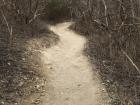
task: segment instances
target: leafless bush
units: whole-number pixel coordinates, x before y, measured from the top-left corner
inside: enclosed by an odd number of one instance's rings
[[[31,33],[27,33],[29,34],[33,34],[32,33],[32,30],[37,30],[32,28],[36,28],[36,22],[33,22],[37,19],[44,14],[43,11],[47,3],[45,2],[48,0],[0,0],[0,28],[2,29],[1,32],[2,32],[3,30],[4,34],[7,34],[7,38],[6,36],[4,37],[8,39],[7,42],[9,47],[11,46],[12,42],[13,39],[15,34],[20,33],[21,31],[25,33],[26,34],[25,32],[29,32],[30,31]]]
[[[12,17],[9,17],[11,20],[13,16],[13,19],[16,21],[22,22],[27,24],[29,23],[38,16],[41,15],[41,11],[42,12],[44,8],[43,6],[44,6],[46,1],[44,0],[10,0],[12,1],[7,0],[3,0],[3,1],[1,0],[1,2],[3,5],[1,5],[1,9],[8,15]]]
[[[29,62],[27,59],[34,54],[30,53],[32,52],[27,51],[27,47],[26,49],[25,44],[29,38],[31,38],[35,37],[36,33],[40,35],[39,31],[43,32],[41,33],[46,33],[45,35],[49,32],[46,28],[42,31],[42,30],[39,26],[43,26],[39,20],[40,16],[42,15],[44,11],[43,10],[46,4],[46,0],[0,0],[0,105],[2,104],[6,105],[13,104],[17,104],[21,102],[20,100],[24,97],[30,96],[32,94],[38,91],[36,85],[38,84],[42,84],[44,80],[40,73],[35,71],[35,70],[39,68],[35,67],[31,67],[31,63],[29,66]],[[53,38],[53,34],[51,34],[52,36]]]
[[[97,47],[96,48],[96,52],[97,51],[96,55],[101,61],[103,65],[108,65],[113,68],[111,69],[105,69],[101,71],[101,75],[106,77],[107,80],[109,78],[113,80],[113,85],[115,82],[117,89],[118,90],[114,92],[118,94],[121,104],[126,105],[130,104],[135,105],[136,105],[140,102],[140,98],[139,93],[140,95],[140,89],[139,85],[140,85],[139,79],[140,71],[140,63],[139,59],[140,55],[140,42],[139,44],[140,38],[140,32],[139,34],[140,26],[139,28],[140,22],[140,7],[139,9],[140,4],[139,0],[82,0],[81,2],[79,6],[76,6],[72,5],[72,7],[75,8],[74,14],[75,13],[77,17],[79,22],[75,28],[77,30],[84,32],[84,34],[88,35],[89,41],[89,50],[95,50],[91,48]],[[89,52],[92,58],[93,56],[93,51],[89,51]],[[73,3],[77,2],[73,0]],[[80,16],[77,14],[81,14]],[[124,98],[125,96],[125,100],[123,100]]]

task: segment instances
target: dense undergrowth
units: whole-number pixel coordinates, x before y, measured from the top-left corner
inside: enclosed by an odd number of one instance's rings
[[[0,0],[0,105],[15,105],[20,103],[21,104],[25,105],[30,104],[35,104],[39,102],[35,100],[39,97],[40,94],[34,96],[37,96],[31,100],[29,99],[30,95],[44,91],[43,87],[44,87],[46,81],[45,77],[41,74],[41,71],[39,67],[40,58],[39,57],[39,53],[34,51],[34,50],[38,50],[42,48],[43,47],[48,47],[53,43],[57,42],[58,41],[58,37],[52,32],[47,29],[46,24],[46,23],[40,20],[41,16],[45,13],[44,9],[46,5],[47,4],[45,0],[11,0],[13,1],[7,0]],[[38,58],[35,62],[34,58]]]
[[[77,17],[77,21],[73,29],[79,32],[85,34],[88,39],[89,40],[87,49],[86,50],[87,54],[90,56],[92,63],[96,63],[94,61],[94,56],[100,63],[99,65],[100,69],[100,74],[103,80],[104,81],[111,98],[113,99],[112,105],[138,105],[140,102],[140,69],[139,71],[140,65],[139,57],[140,53],[140,35],[139,31],[140,29],[139,25],[140,21],[139,15],[140,7],[139,9],[140,2],[137,0],[126,0],[128,1],[122,0],[84,0],[82,1],[78,1],[82,3],[81,4],[81,5],[77,7],[72,5],[73,10],[74,9],[79,11],[78,12],[74,12]]]
[[[140,59],[140,32],[139,34],[140,26],[140,7],[139,9],[140,4],[139,0],[11,0],[1,0],[0,3],[0,39],[0,80],[1,78],[0,87],[0,97],[1,104],[8,102],[7,100],[9,96],[7,96],[9,89],[4,87],[13,87],[11,92],[11,97],[16,96],[12,92],[19,89],[24,84],[19,82],[25,77],[27,85],[31,79],[33,84],[37,82],[35,78],[37,78],[40,76],[37,72],[33,72],[32,68],[20,68],[24,65],[18,61],[24,61],[21,56],[25,48],[20,48],[27,39],[31,39],[36,37],[40,38],[40,33],[51,33],[47,30],[44,30],[44,28],[40,28],[39,21],[40,19],[52,21],[58,21],[66,19],[72,19],[76,21],[76,24],[72,28],[77,31],[84,34],[88,38],[89,42],[88,41],[86,52],[90,57],[92,63],[95,63],[94,57],[100,62],[97,63],[100,67],[99,71],[103,81],[104,81],[110,96],[113,100],[112,105],[139,105],[140,101]],[[20,95],[22,96],[23,94],[17,92],[17,96]],[[9,84],[16,84],[12,86],[8,85]],[[3,96],[2,92],[7,93]],[[19,44],[23,41],[22,45]],[[20,86],[16,88],[15,86]],[[13,100],[11,99],[9,103]],[[19,81],[15,81],[15,79]]]

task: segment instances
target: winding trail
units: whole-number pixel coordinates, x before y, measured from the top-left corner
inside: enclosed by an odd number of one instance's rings
[[[86,39],[69,29],[67,28],[73,23],[67,22],[66,23],[62,23],[55,26],[49,26],[52,31],[60,36],[60,42],[56,45],[50,48],[43,51],[43,55],[42,59],[44,64],[43,64],[45,68],[47,67],[46,75],[47,73],[49,80],[48,84],[47,82],[48,88],[46,96],[43,99],[43,103],[40,105],[109,105],[108,103],[110,99],[109,98],[107,93],[104,87],[101,82],[99,75],[96,72],[96,70],[94,71],[87,57],[83,54],[84,46],[86,43]]]

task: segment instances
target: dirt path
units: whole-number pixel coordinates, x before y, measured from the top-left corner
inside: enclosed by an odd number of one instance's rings
[[[47,85],[48,85],[47,95],[43,98],[43,103],[40,105],[109,105],[108,103],[109,99],[104,87],[101,82],[99,77],[97,73],[93,71],[91,65],[86,56],[84,56],[83,51],[86,40],[85,38],[77,34],[69,29],[68,28],[72,23],[68,22],[66,23],[59,24],[55,26],[51,26],[50,28],[52,31],[60,36],[60,41],[57,45],[43,51],[43,55],[42,60],[43,58],[44,67],[48,69],[46,72],[47,76],[48,74],[49,81]]]

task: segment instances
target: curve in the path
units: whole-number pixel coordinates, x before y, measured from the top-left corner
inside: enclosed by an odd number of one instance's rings
[[[60,41],[57,45],[43,51],[43,55],[42,59],[44,63],[44,65],[50,69],[46,71],[48,75],[49,81],[47,85],[48,88],[46,96],[44,98],[42,105],[108,105],[109,99],[104,87],[101,82],[99,77],[97,73],[92,70],[93,69],[87,57],[83,55],[84,46],[86,43],[86,39],[83,37],[77,34],[68,28],[72,23],[68,22],[60,24],[59,24],[55,26],[51,26],[50,29],[55,33],[60,36]]]

